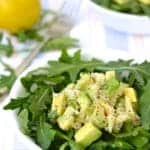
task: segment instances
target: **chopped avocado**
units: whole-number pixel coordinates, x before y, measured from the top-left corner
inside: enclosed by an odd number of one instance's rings
[[[75,141],[82,146],[85,147],[89,146],[92,142],[96,141],[102,134],[100,130],[91,123],[87,123],[75,133]]]
[[[108,122],[108,126],[107,129],[109,133],[112,133],[113,130],[115,125],[115,119],[116,119],[114,115],[112,114],[107,117]]]
[[[133,108],[132,103],[129,97],[126,96],[125,99],[125,104],[126,112],[133,113],[134,113],[134,109]]]
[[[65,95],[67,98],[68,99],[72,99],[72,100],[76,99],[77,95],[78,97],[78,93],[79,91],[75,88],[75,84],[72,83],[68,85],[64,90]]]
[[[87,95],[89,96],[91,100],[96,100],[98,96],[99,92],[99,88],[101,87],[96,84],[94,84],[90,86],[86,91]]]
[[[125,97],[126,95],[129,99],[130,97],[131,102],[137,102],[137,100],[136,91],[132,88],[125,88],[124,93],[125,93]]]
[[[75,118],[76,113],[77,113],[75,109],[69,106],[70,107],[67,107],[63,115],[59,117],[58,116],[57,122],[60,128],[64,130],[69,130],[73,125]]]
[[[78,103],[75,99],[67,99],[67,105],[72,107],[77,110],[79,110],[80,107]]]
[[[67,116],[63,115],[59,117],[58,116],[57,122],[59,126],[61,129],[66,131],[70,129],[71,129],[72,126],[74,122],[74,117],[72,116]]]
[[[99,102],[99,104],[97,103],[94,110],[93,114],[91,116],[91,122],[99,128],[102,128],[106,126],[106,120],[105,111],[102,105],[101,106]]]
[[[115,71],[107,71],[105,74],[106,81],[107,80],[115,79],[116,78],[116,74]]]
[[[126,121],[131,121],[136,127],[140,123],[140,119],[136,111],[135,106],[137,99],[135,90],[127,84],[120,81],[116,78],[115,71],[107,71],[105,74],[96,72],[92,73],[85,73],[80,75],[80,79],[78,79],[76,83],[71,83],[58,94],[54,94],[52,105],[52,112],[57,112],[56,120],[58,125],[62,130],[67,131],[72,129],[76,131],[75,138],[76,142],[80,144],[85,147],[86,147],[100,137],[101,133],[99,130],[103,129],[107,132],[111,133],[120,131]]]
[[[91,77],[90,74],[82,74],[80,75],[81,77],[79,81],[78,79],[77,85],[76,83],[77,88],[83,90],[87,89],[88,86],[92,84],[92,82],[93,82]]]
[[[91,76],[95,83],[96,84],[103,85],[103,84],[105,81],[105,75],[102,73],[91,73]]]
[[[56,111],[57,115],[61,115],[64,111],[66,106],[66,98],[64,93],[63,92],[58,94],[53,94],[52,107],[51,111],[52,109],[52,111]]]
[[[91,105],[91,101],[86,94],[86,93],[81,92],[78,98],[77,99],[78,104],[79,103],[81,111],[85,112],[90,106]]]
[[[114,92],[118,89],[120,85],[119,81],[114,78],[111,79],[107,81],[106,80],[105,88],[108,94],[110,95],[114,94]]]

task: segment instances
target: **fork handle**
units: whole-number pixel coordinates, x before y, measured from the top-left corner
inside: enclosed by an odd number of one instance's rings
[[[43,40],[45,41],[40,42],[37,47],[31,50],[31,53],[30,51],[28,55],[17,68],[15,71],[16,75],[17,76],[21,74],[32,61],[39,53],[41,50],[44,44],[46,44],[49,39],[50,41],[50,37],[48,36]]]

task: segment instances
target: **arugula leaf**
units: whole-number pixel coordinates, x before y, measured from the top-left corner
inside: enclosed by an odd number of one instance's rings
[[[50,77],[49,76],[48,71],[47,73],[48,68],[41,68],[37,70],[35,70],[26,75],[26,77],[24,77],[21,79],[22,83],[27,90],[31,90],[30,89],[33,84],[44,85],[54,86],[58,84],[63,82],[65,79],[65,77],[61,75],[62,76]]]
[[[7,44],[4,44],[0,43],[0,53],[1,55],[5,55],[9,57],[10,56],[11,56],[14,50],[13,51],[13,46],[10,39],[8,37],[7,40]],[[1,36],[1,38],[2,38],[2,37]]]
[[[68,63],[74,64],[75,63],[76,65],[76,62],[82,62],[83,61],[81,57],[81,51],[79,50],[75,52],[73,56],[70,56],[65,48],[64,50],[63,48],[62,53],[59,59],[59,62]]]
[[[18,119],[21,131],[25,134],[29,134],[28,124],[29,120],[29,113],[27,109],[23,109],[20,113],[19,112]]]
[[[3,34],[4,33],[0,32],[0,42],[1,42],[3,38]]]
[[[99,141],[91,145],[88,149],[89,150],[106,150],[108,148],[109,144],[109,143],[103,141]]]
[[[69,144],[70,146],[70,150],[83,150],[85,149],[81,147],[81,146],[74,142],[70,142]]]
[[[24,105],[28,105],[28,102],[29,96],[25,96],[27,97],[20,97],[16,99],[11,99],[10,103],[5,106],[4,109],[6,110],[10,109],[13,110],[19,108],[24,108]]]
[[[36,31],[38,30],[32,29],[31,30],[23,31],[18,32],[16,35],[16,36],[20,42],[25,42],[29,40],[32,40],[39,41],[43,40],[43,37]]]
[[[40,145],[43,149],[43,150],[47,150],[50,146],[51,144],[54,140],[56,133],[56,131],[52,129],[50,125],[49,124],[44,122],[40,122],[40,124],[37,130],[37,140]]]
[[[40,117],[41,113],[46,109],[47,109],[47,108],[46,104],[51,102],[50,101],[51,96],[50,98],[51,93],[51,89],[47,87],[42,86],[44,87],[41,88],[36,90],[36,92],[31,95],[30,100],[31,101],[32,101],[29,107],[29,109],[32,114],[32,119],[35,120],[39,117]]]
[[[74,64],[68,64],[55,61],[49,61],[49,65],[51,66],[49,70],[49,76],[53,76],[58,75],[64,73],[66,73],[66,71],[69,75],[72,82],[75,82],[80,71],[84,69],[87,71],[91,71],[95,69],[95,67],[99,65],[99,63],[94,61],[76,62],[78,63]]]
[[[144,91],[140,99],[139,103],[139,107],[141,115],[142,123],[143,125],[149,128],[150,126],[150,120],[149,116],[150,112],[150,98],[149,100],[150,96],[150,80],[149,80],[145,88],[144,87]]]
[[[6,75],[0,75],[0,95],[1,95],[6,92],[10,90],[13,84],[16,79],[16,76],[14,71],[11,67],[6,64],[1,60],[0,61],[3,65],[5,68],[5,70],[10,74]]]
[[[49,61],[48,63],[50,67],[49,68],[49,76],[54,76],[59,75],[64,73],[68,73],[72,82],[74,82],[77,78],[78,75],[81,70],[83,70],[91,72],[97,67],[100,65],[100,61],[94,60],[89,61],[85,60],[82,60],[81,56],[80,51],[77,51],[72,57],[68,55],[66,51],[65,50],[62,52],[62,56],[59,59],[59,61]]]
[[[42,49],[43,51],[54,50],[66,49],[76,47],[78,46],[78,40],[77,39],[65,36],[66,37],[59,37],[54,39],[47,42]]]
[[[60,147],[59,150],[67,150],[65,149],[69,146],[68,142],[63,143]]]

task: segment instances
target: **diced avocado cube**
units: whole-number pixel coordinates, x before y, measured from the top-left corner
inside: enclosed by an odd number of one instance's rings
[[[99,90],[100,86],[96,84],[94,84],[90,86],[86,91],[87,95],[89,96],[91,100],[96,100],[99,95]]]
[[[102,85],[104,84],[105,80],[105,75],[102,73],[91,73],[91,76],[95,83],[95,84]]]
[[[82,111],[84,112],[85,111],[90,107],[91,103],[91,101],[85,93],[80,93],[79,97],[77,99],[78,104],[79,103],[81,110]]]
[[[63,92],[58,94],[53,94],[52,106],[51,110],[52,108],[52,111],[56,111],[57,115],[62,115],[65,109],[66,105],[66,98],[64,93]]]
[[[108,80],[105,85],[105,88],[109,95],[110,95],[114,94],[119,87],[120,85],[119,81],[114,78],[113,78],[109,80]]]
[[[106,81],[107,80],[112,80],[110,79],[116,78],[116,74],[115,71],[107,71],[105,74]]]
[[[72,126],[74,122],[74,117],[72,116],[67,116],[64,115],[60,116],[57,120],[57,122],[59,126],[61,129],[66,131],[72,128]]]
[[[78,111],[74,108],[70,106],[68,106],[65,111],[64,114],[64,115],[69,116],[77,115],[78,113]]]
[[[62,130],[70,130],[68,129],[72,128],[73,125],[75,120],[75,116],[78,112],[73,108],[69,106],[70,107],[67,107],[63,115],[59,117],[58,116],[57,122],[59,126]]]
[[[106,119],[104,109],[102,106],[98,105],[97,105],[94,110],[93,114],[91,116],[91,122],[99,128],[102,128],[106,126]]]
[[[133,113],[134,113],[134,109],[133,108],[132,103],[129,97],[126,96],[125,99],[125,104],[126,112]]]
[[[81,146],[85,147],[89,146],[92,142],[96,141],[102,134],[100,130],[91,123],[89,123],[91,122],[87,123],[82,127],[75,133],[75,139],[76,143],[80,144]]]
[[[67,99],[76,99],[76,98],[78,95],[78,91],[75,87],[75,84],[72,83],[68,85],[64,90],[64,94],[66,95]]]
[[[87,89],[87,88],[91,83],[92,85],[92,80],[90,76],[90,74],[83,74],[79,75],[82,77],[77,81],[76,87],[81,90],[83,90]]]
[[[136,90],[135,92],[134,88],[125,88],[124,92],[125,94],[125,96],[129,97],[132,103],[133,102],[137,102]]]

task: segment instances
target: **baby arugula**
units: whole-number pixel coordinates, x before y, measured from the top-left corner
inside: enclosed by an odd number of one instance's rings
[[[88,60],[82,58],[80,52],[80,51],[75,52],[73,56],[69,55],[66,50],[63,50],[61,55],[59,59],[55,61],[49,61],[47,66],[34,70],[30,72],[25,76],[21,80],[23,86],[26,90],[26,94],[19,97],[10,101],[10,103],[5,106],[4,109],[17,109],[18,120],[20,123],[20,127],[24,134],[29,136],[44,150],[51,150],[49,149],[58,150],[58,149],[63,150],[67,149],[74,150],[84,150],[81,146],[75,143],[73,137],[74,131],[70,131],[64,132],[56,125],[55,121],[56,114],[52,114],[50,110],[51,106],[53,92],[59,92],[67,85],[72,82],[76,82],[81,72],[104,72],[108,70],[115,70],[117,74],[118,79],[127,83],[134,87],[137,91],[138,103],[138,112],[141,118],[141,125],[135,128],[131,122],[127,122],[123,127],[120,133],[112,134],[106,133],[104,130],[102,137],[94,143],[89,146],[86,150],[106,150],[110,149],[133,150],[139,149],[146,150],[150,150],[150,121],[149,117],[150,109],[150,99],[149,101],[150,93],[150,62],[145,61],[141,64],[136,64],[131,60],[127,61],[121,60],[116,61],[104,62],[101,60],[94,59]]]
[[[12,54],[14,50],[13,51],[13,46],[11,41],[10,38],[5,39],[7,40],[7,43],[5,44],[2,42],[3,38],[3,34],[4,33],[0,32],[0,55],[4,55],[10,57]]]
[[[51,40],[46,43],[41,50],[41,52],[44,51],[49,51],[56,50],[67,49],[75,47],[78,47],[78,40],[70,37],[64,36],[63,36]],[[9,75],[0,75],[0,97],[4,94],[10,90],[13,84],[16,79],[16,74],[14,69],[13,69],[9,66],[4,63],[5,62],[0,61],[4,67],[7,72],[9,72]],[[13,51],[10,53],[9,54],[9,50],[13,50],[12,49],[11,43],[8,47],[8,45],[1,45],[0,43],[0,55],[3,51],[9,55],[11,55]],[[31,40],[28,36],[35,38],[39,35],[35,32],[34,35],[28,31],[29,32],[25,31],[28,33],[22,33],[22,36],[24,36],[25,39]],[[50,79],[49,78],[49,82],[55,82],[56,78]],[[1,35],[0,33],[0,42],[3,37],[2,33]],[[58,77],[57,80],[62,80],[63,77]],[[42,80],[42,77],[37,79],[36,78],[33,80]],[[3,49],[4,47],[8,49],[7,50]],[[19,37],[22,38],[24,38],[23,37]],[[25,35],[26,34],[28,35]]]
[[[16,79],[16,76],[14,71],[11,67],[6,64],[1,60],[0,59],[0,63],[2,63],[5,68],[5,69],[8,73],[8,75],[0,75],[0,96],[4,94],[2,93],[4,93],[10,90],[12,86],[12,85]]]

